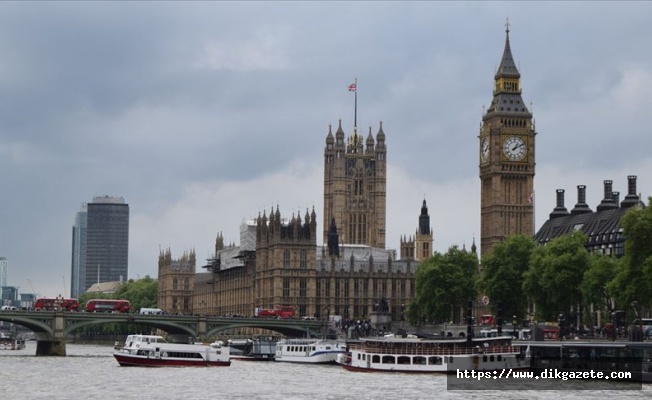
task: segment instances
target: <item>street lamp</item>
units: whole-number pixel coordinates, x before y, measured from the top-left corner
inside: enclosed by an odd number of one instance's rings
[[[561,312],[558,316],[558,325],[559,329],[558,336],[558,340],[560,340],[561,342],[563,329],[564,316]]]
[[[55,311],[62,311],[63,297],[62,295],[58,295],[56,299],[55,306]]]

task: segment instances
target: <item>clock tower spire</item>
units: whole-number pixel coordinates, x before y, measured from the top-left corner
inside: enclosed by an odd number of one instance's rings
[[[501,62],[495,74],[493,96],[491,104],[483,116],[479,134],[479,175],[481,182],[481,256],[490,251],[494,245],[503,241],[510,235],[519,234],[533,235],[534,231],[534,209],[533,202],[535,166],[535,129],[532,116],[521,96],[520,74],[513,59],[509,37],[509,23],[507,19],[505,44]]]

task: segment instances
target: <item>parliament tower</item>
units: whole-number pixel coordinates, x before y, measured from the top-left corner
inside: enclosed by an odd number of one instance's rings
[[[381,123],[375,139],[372,135],[370,126],[368,135],[365,140],[354,125],[353,134],[345,141],[345,135],[340,121],[334,137],[329,126],[324,155],[324,207],[323,220],[324,238],[328,238],[328,231],[334,221],[341,244],[359,244],[384,249],[386,244],[386,154],[385,135]]]
[[[506,37],[504,50],[501,62],[496,73],[492,102],[483,117],[479,137],[479,175],[481,182],[481,255],[485,255],[498,243],[503,242],[509,235],[520,234],[534,235],[534,211],[533,184],[535,172],[535,129],[532,115],[524,103],[521,94],[520,74],[515,64],[510,47],[508,22],[506,26]]]

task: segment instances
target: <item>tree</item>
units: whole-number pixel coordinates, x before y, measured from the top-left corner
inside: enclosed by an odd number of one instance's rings
[[[614,296],[610,283],[613,281],[619,268],[619,264],[618,260],[610,256],[592,253],[590,257],[588,269],[585,271],[580,288],[581,290],[584,305],[594,304],[594,311],[608,312],[609,313],[613,311],[612,300]]]
[[[509,316],[515,315],[521,318],[527,313],[527,294],[524,287],[524,274],[528,271],[531,254],[537,246],[531,236],[521,235],[514,235],[507,238],[505,242],[496,245],[488,255],[482,259],[482,276],[478,283],[479,290],[490,298],[495,306],[498,301],[502,301],[504,314]]]
[[[585,272],[589,266],[589,252],[585,249],[586,237],[580,230],[568,235],[561,236],[552,240],[544,246],[538,247],[533,251],[530,263],[530,269],[525,273],[524,288],[536,305],[538,318],[545,320],[556,320],[559,313],[567,314],[573,309],[577,311],[581,305],[582,299],[580,286]]]
[[[630,209],[621,220],[625,242],[625,253],[620,263],[620,267],[614,279],[610,285],[610,289],[615,293],[618,307],[624,309],[632,307],[644,306],[648,308],[652,307],[652,196],[648,200],[648,206],[640,209],[634,208]]]
[[[458,249],[457,246],[453,246],[444,254],[436,253],[429,259],[423,262],[417,271],[415,279],[416,283],[416,298],[409,304],[406,312],[408,321],[413,324],[418,324],[428,321],[448,321],[454,318],[456,309],[464,305],[475,296],[475,282],[477,275],[477,260],[475,255]]]
[[[114,298],[119,299],[125,299],[130,301],[132,310],[137,311],[141,308],[156,308],[158,299],[158,281],[153,279],[148,275],[143,278],[138,280],[131,279],[123,285],[121,285],[114,295]]]

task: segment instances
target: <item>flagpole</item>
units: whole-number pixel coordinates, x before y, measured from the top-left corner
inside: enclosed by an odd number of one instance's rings
[[[355,96],[354,103],[354,131],[357,131],[357,79],[356,77],[354,83],[355,87],[354,96]]]

